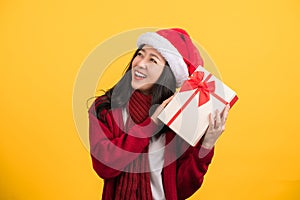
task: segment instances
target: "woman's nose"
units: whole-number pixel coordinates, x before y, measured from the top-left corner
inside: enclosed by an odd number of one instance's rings
[[[138,66],[142,68],[146,68],[147,66],[147,60],[145,58],[141,58],[138,62],[138,64],[137,62]]]

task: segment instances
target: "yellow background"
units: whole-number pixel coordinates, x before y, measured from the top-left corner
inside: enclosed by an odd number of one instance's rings
[[[101,199],[102,182],[92,170],[89,154],[78,135],[73,119],[72,106],[72,93],[77,74],[83,61],[98,44],[115,34],[140,27],[181,27],[187,29],[191,36],[204,47],[217,66],[224,82],[231,86],[238,94],[240,99],[230,113],[225,131],[217,145],[216,152],[202,187],[191,199],[204,199],[208,200],[223,199],[233,200],[248,199],[276,200],[281,199],[300,199],[300,167],[299,152],[300,148],[299,113],[299,86],[300,6],[297,0],[263,0],[243,1],[236,0],[220,1],[121,1],[117,2],[101,1],[36,1],[32,0],[24,1],[1,1],[0,14],[0,87],[1,97],[0,101],[1,125],[0,156],[1,162],[0,199],[92,199]]]

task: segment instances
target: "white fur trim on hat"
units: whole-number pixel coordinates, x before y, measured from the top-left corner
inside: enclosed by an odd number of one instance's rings
[[[151,46],[157,50],[166,60],[169,64],[172,71],[176,79],[176,87],[180,87],[184,81],[188,79],[188,69],[186,64],[184,61],[182,56],[178,51],[171,43],[171,42],[162,36],[154,32],[148,32],[143,34],[139,37],[137,41],[137,45],[138,47],[141,45],[146,44]]]

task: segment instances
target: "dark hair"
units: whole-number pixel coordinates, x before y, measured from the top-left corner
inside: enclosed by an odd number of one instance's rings
[[[121,107],[126,105],[133,91],[133,89],[131,85],[132,75],[130,71],[132,68],[132,62],[144,45],[141,45],[135,52],[130,62],[125,69],[123,76],[117,84],[104,93],[108,100],[100,104],[96,107],[97,117],[99,112],[103,109],[109,109],[114,108]],[[174,75],[167,61],[164,69],[157,82],[153,85],[152,90],[152,105],[158,105],[162,103],[166,99],[173,95],[176,89],[176,80]],[[156,111],[151,109],[152,112]]]

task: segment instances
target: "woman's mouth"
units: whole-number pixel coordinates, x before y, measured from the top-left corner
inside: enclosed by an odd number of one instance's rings
[[[143,79],[147,77],[146,75],[136,70],[134,72],[135,77],[139,79]]]

